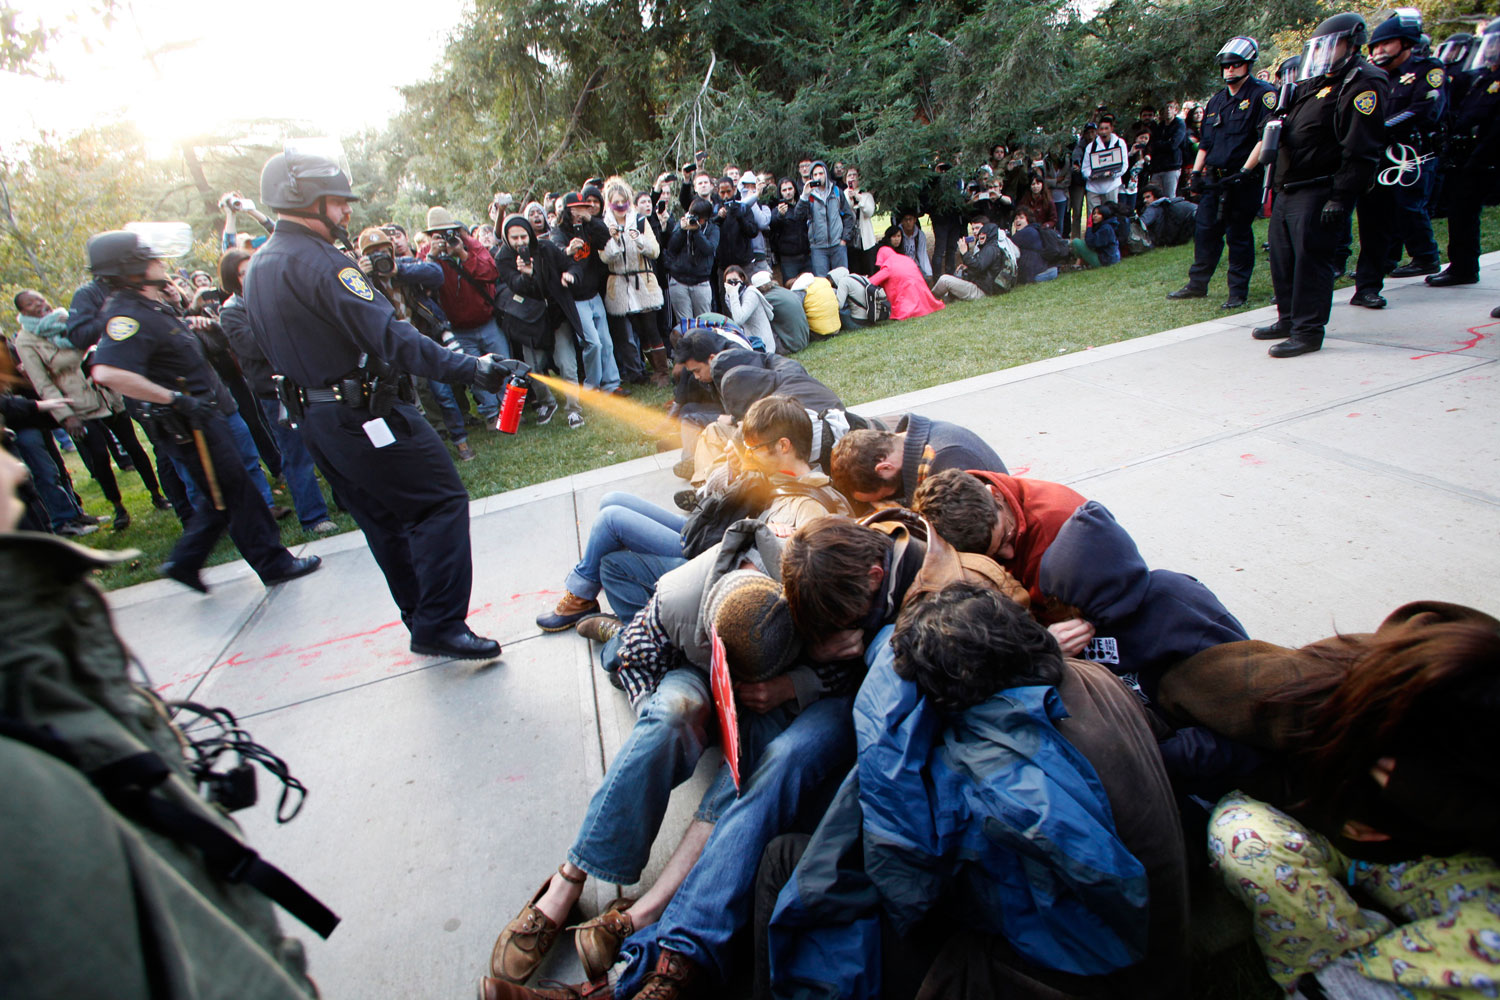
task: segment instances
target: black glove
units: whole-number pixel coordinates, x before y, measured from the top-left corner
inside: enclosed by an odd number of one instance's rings
[[[1349,210],[1343,203],[1336,199],[1329,199],[1322,208],[1320,219],[1323,226],[1330,227],[1341,225],[1348,220]]]
[[[1195,170],[1191,172],[1188,185],[1189,194],[1195,197],[1199,196],[1203,193],[1204,187],[1203,172]]]
[[[186,419],[190,426],[196,428],[203,428],[209,420],[213,407],[211,402],[205,401],[186,393],[174,392],[170,406],[173,411]]]
[[[514,359],[506,359],[493,354],[487,354],[477,359],[474,386],[487,392],[498,393],[509,375],[527,376],[531,369],[524,362]]]

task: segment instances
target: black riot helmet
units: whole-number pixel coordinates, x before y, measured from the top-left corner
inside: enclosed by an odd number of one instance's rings
[[[1299,79],[1306,80],[1342,72],[1356,57],[1368,40],[1368,29],[1363,17],[1352,11],[1328,17],[1318,25],[1304,48]]]
[[[1482,33],[1472,46],[1466,69],[1471,72],[1478,73],[1500,69],[1500,18],[1490,21]]]
[[[1216,58],[1218,65],[1222,67],[1241,62],[1251,64],[1257,60],[1259,53],[1258,43],[1253,37],[1240,35],[1232,38],[1218,51]]]
[[[122,230],[101,232],[90,238],[87,244],[87,252],[90,270],[96,278],[117,279],[136,277],[144,274],[153,256],[136,233]]]
[[[348,241],[347,231],[333,221],[327,212],[327,197],[339,197],[351,202],[361,200],[353,191],[349,176],[334,159],[315,153],[290,150],[271,157],[264,166],[261,177],[262,203],[284,216],[319,219],[328,226],[336,239]]]
[[[1419,45],[1423,36],[1420,13],[1408,7],[1398,10],[1374,29],[1369,38],[1369,44],[1371,48],[1384,41],[1400,40],[1402,52],[1412,49]],[[1395,54],[1376,56],[1372,54],[1371,61],[1383,68],[1398,58]]]
[[[1472,49],[1475,39],[1471,33],[1459,32],[1450,36],[1439,45],[1436,51],[1436,58],[1446,66],[1452,66],[1457,65],[1461,70]]]
[[[1298,79],[1302,60],[1300,54],[1295,54],[1282,61],[1276,70],[1277,83],[1286,84],[1295,83]]]

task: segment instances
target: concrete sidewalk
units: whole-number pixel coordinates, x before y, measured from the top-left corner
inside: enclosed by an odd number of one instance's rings
[[[260,850],[345,917],[328,943],[283,917],[308,944],[314,974],[328,997],[468,997],[496,935],[564,856],[605,765],[628,731],[634,714],[590,662],[589,645],[574,635],[542,636],[532,619],[555,602],[604,492],[623,489],[669,506],[677,487],[668,453],[472,502],[475,587],[471,624],[505,644],[503,659],[480,666],[413,656],[380,573],[358,533],[312,543],[300,550],[324,556],[323,571],[267,592],[241,562],[208,571],[209,597],[161,580],[110,594],[117,625],[163,695],[228,707],[312,789],[301,817],[277,828],[272,782],[262,774],[262,804],[239,817]],[[1406,600],[1439,598],[1500,612],[1500,322],[1488,317],[1500,300],[1500,254],[1490,254],[1481,285],[1431,290],[1418,279],[1387,283],[1388,309],[1377,313],[1346,306],[1350,290],[1339,291],[1324,351],[1304,358],[1273,361],[1247,331],[1275,316],[1266,308],[856,407],[869,416],[913,411],[966,425],[991,442],[1015,474],[1060,481],[1105,504],[1136,539],[1149,565],[1192,573],[1210,586],[1256,638],[1295,645],[1342,631],[1366,631]],[[669,853],[717,756],[676,799],[652,869]],[[544,972],[571,978],[578,968],[565,937]],[[594,913],[615,891],[591,883],[583,904]]]

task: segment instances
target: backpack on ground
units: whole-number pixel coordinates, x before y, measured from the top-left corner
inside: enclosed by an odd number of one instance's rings
[[[890,303],[884,289],[871,283],[867,277],[851,273],[840,280],[840,290],[844,292],[845,306],[854,320],[870,324],[877,323],[890,318]]]
[[[1195,235],[1197,206],[1186,198],[1173,197],[1161,199],[1156,203],[1163,206],[1154,224],[1150,229],[1150,235],[1156,246],[1175,246],[1190,242]]]
[[[1034,226],[1040,236],[1041,248],[1040,252],[1044,262],[1050,265],[1057,265],[1066,263],[1072,258],[1073,252],[1070,242],[1053,228],[1042,226]]]
[[[684,558],[691,559],[719,543],[730,526],[743,519],[758,517],[770,504],[773,494],[771,484],[764,476],[757,473],[747,473],[741,475],[725,492],[712,495],[701,500],[698,507],[688,517],[681,531],[681,545]]]

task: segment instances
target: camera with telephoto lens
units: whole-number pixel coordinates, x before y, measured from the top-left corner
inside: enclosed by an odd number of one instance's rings
[[[367,255],[373,274],[378,277],[385,278],[395,273],[396,265],[393,251],[389,249],[375,249]]]

